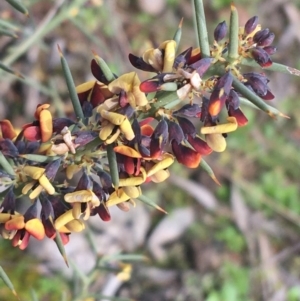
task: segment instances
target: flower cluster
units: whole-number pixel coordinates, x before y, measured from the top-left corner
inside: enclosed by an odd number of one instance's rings
[[[54,118],[49,104],[41,104],[36,109],[34,122],[23,126],[21,130],[15,130],[9,120],[0,121],[1,134],[0,145],[1,182],[5,187],[5,196],[0,208],[0,232],[3,238],[12,240],[13,245],[25,250],[31,236],[37,239],[60,237],[65,245],[68,241],[71,233],[82,231],[90,216],[98,215],[104,221],[110,221],[109,207],[115,205],[126,212],[142,194],[141,185],[148,182],[160,183],[169,177],[169,167],[176,161],[190,168],[196,168],[204,161],[202,157],[214,152],[225,151],[227,134],[246,124],[248,120],[240,108],[240,96],[245,96],[239,84],[250,93],[268,101],[274,97],[268,87],[268,78],[262,73],[241,73],[243,60],[256,61],[262,68],[272,65],[270,57],[276,50],[271,44],[275,35],[259,26],[257,17],[253,17],[239,30],[237,56],[233,59],[228,51],[231,41],[226,38],[227,26],[224,21],[216,27],[209,56],[204,56],[199,48],[190,47],[176,56],[179,40],[177,35],[171,40],[164,41],[156,48],[149,49],[140,57],[129,53],[129,59],[133,66],[143,71],[156,73],[154,77],[140,83],[137,72],[131,72],[117,76],[111,73],[106,64],[97,55],[91,62],[91,72],[96,79],[76,86],[77,107],[84,117],[78,119]],[[30,199],[31,205],[24,213],[17,212],[17,204],[25,198]],[[229,115],[224,119],[223,110]]]

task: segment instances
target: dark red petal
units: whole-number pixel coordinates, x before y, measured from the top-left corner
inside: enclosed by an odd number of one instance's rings
[[[212,151],[212,150],[204,140],[197,136],[193,138],[191,135],[188,135],[188,141],[191,145],[199,154],[204,155],[209,155]]]
[[[235,117],[237,121],[239,127],[240,125],[240,127],[246,125],[248,122],[248,120],[241,110],[239,108],[235,110],[233,108],[229,108],[228,111],[228,115],[231,116]]]
[[[111,216],[107,207],[103,201],[102,203],[101,201],[100,206],[97,207],[96,210],[100,218],[104,221],[109,221],[111,220]]]
[[[99,81],[107,85],[109,84],[109,83],[106,78],[103,72],[95,59],[92,59],[91,64],[91,71],[94,77]]]
[[[268,67],[272,65],[272,61],[269,55],[264,49],[260,48],[253,48],[251,51],[251,53],[254,59],[260,66],[264,67]]]
[[[159,82],[156,80],[149,80],[142,82],[140,85],[140,90],[145,93],[149,93],[159,91],[161,86]]]
[[[131,64],[138,69],[145,71],[152,72],[157,72],[152,66],[143,61],[144,60],[140,57],[138,57],[130,53],[128,57]]]
[[[41,140],[41,131],[39,127],[40,126],[30,126],[26,128],[25,127],[23,134],[23,135],[27,140],[32,141],[36,141]]]
[[[130,175],[133,175],[135,172],[135,167],[134,160],[135,162],[134,158],[129,157],[125,156],[123,156],[123,162],[125,171]]]
[[[92,182],[90,178],[87,174],[88,173],[84,172],[83,173],[77,184],[77,187],[76,185],[75,191],[85,190],[93,188],[92,187]]]
[[[261,96],[262,99],[267,100],[271,100],[275,98],[274,94],[269,90],[267,90],[267,93],[263,96]]]
[[[190,168],[196,168],[198,167],[201,160],[201,155],[197,152],[188,147],[185,146],[181,144],[177,144],[177,142],[173,140],[172,145],[172,149],[175,156],[178,162]]]

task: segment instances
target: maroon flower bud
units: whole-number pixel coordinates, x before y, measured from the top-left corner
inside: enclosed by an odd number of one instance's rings
[[[53,119],[53,132],[56,133],[60,133],[63,128],[67,126],[68,127],[74,124],[75,122],[73,120],[66,118],[57,118]]]
[[[233,107],[229,106],[228,109],[228,115],[231,116],[235,117],[238,125],[240,127],[246,125],[248,122],[248,120],[241,110],[239,108],[235,110]]]
[[[59,169],[62,159],[60,158],[58,159],[48,163],[45,168],[45,172],[46,176],[50,181],[54,180],[55,177]]]
[[[17,147],[14,144],[10,139],[7,138],[0,141],[0,149],[4,155],[12,158],[17,157],[19,154]]]
[[[88,118],[92,116],[93,110],[93,105],[88,101],[84,101],[81,106],[82,106],[83,115]]]
[[[173,112],[173,115],[176,116],[194,117],[200,117],[201,113],[201,107],[197,104],[185,104],[187,105],[183,105],[179,110]]]
[[[248,35],[254,31],[258,24],[258,18],[259,17],[255,16],[251,18],[250,18],[246,23],[244,27],[245,34]]]
[[[201,160],[201,155],[197,152],[190,148],[186,146],[181,144],[177,144],[177,142],[173,140],[172,145],[172,150],[178,162],[190,168],[196,168],[198,167]]]
[[[252,56],[257,63],[262,67],[268,67],[272,65],[272,61],[269,55],[264,49],[256,47],[257,48],[253,48],[251,51]]]
[[[75,144],[80,144],[78,145],[83,146],[94,140],[98,135],[97,133],[89,131],[81,131],[76,133],[77,136],[74,141]]]
[[[199,154],[204,155],[209,155],[212,151],[212,150],[204,140],[197,136],[193,137],[190,135],[188,135],[188,141],[191,145]]]
[[[231,90],[229,94],[229,96],[226,101],[227,109],[230,105],[233,109],[235,109],[239,108],[240,102],[240,100],[238,94],[233,90]]]
[[[267,46],[262,48],[270,55],[272,55],[276,53],[277,49],[276,47],[272,46]]]
[[[7,191],[7,192],[2,203],[1,204],[0,208],[0,212],[14,214],[15,212],[15,201],[16,199],[13,191],[13,187],[10,187]]]
[[[220,23],[219,23],[215,29],[214,32],[214,38],[216,42],[219,42],[220,41],[226,36],[227,32],[227,25],[225,21],[224,21]]]
[[[192,51],[192,47],[189,48],[180,54],[176,57],[174,62],[173,67],[176,69],[180,68],[184,68],[189,60],[191,56]]]
[[[168,123],[169,141],[172,142],[174,139],[178,144],[180,143],[185,139],[184,134],[182,128],[176,122],[170,121]]]
[[[263,76],[257,73],[250,73],[250,75],[248,76],[244,76],[247,80],[246,84],[247,86],[249,85],[258,96],[265,96],[268,90],[266,77]]]
[[[101,170],[97,172],[97,174],[100,180],[101,185],[105,192],[109,192],[112,188],[112,180],[110,174],[102,170]]]
[[[160,89],[161,84],[156,80],[150,79],[145,81],[140,84],[140,90],[145,93],[149,93],[159,91]]]
[[[201,77],[209,68],[210,67],[213,60],[213,58],[204,58],[194,63],[189,66],[190,67],[197,71],[197,72],[200,76]]]
[[[76,185],[75,191],[85,190],[87,189],[91,189],[92,187],[92,182],[90,178],[85,171],[84,171],[81,177],[78,182],[77,187]]]
[[[160,156],[163,150],[167,143],[168,135],[168,125],[167,123],[163,118],[158,124],[155,129],[151,137],[150,148],[150,153],[152,158],[156,158]]]
[[[93,191],[100,201],[106,201],[107,199],[106,193],[105,192],[98,182],[97,182],[93,180],[92,179],[93,185]]]
[[[128,57],[131,64],[136,68],[144,71],[151,72],[157,72],[153,67],[145,62],[144,61],[141,57],[138,57],[130,53]],[[97,78],[95,75],[94,76]]]
[[[275,34],[271,32],[270,33],[268,28],[266,28],[266,29],[258,31],[254,36],[253,39],[254,42],[258,44],[257,45],[262,47],[269,46],[271,45],[275,37]]]
[[[262,99],[267,100],[271,100],[275,98],[274,94],[268,89],[266,94],[263,96],[261,96]]]
[[[187,118],[177,117],[177,119],[182,130],[185,136],[189,135],[193,137],[195,137],[196,133],[196,129],[193,123],[189,120]]]
[[[94,77],[99,81],[105,84],[106,85],[110,84],[109,83],[100,67],[95,59],[92,59],[91,64],[91,71]]]
[[[223,76],[219,78],[210,97],[209,103],[208,106],[208,112],[212,118],[213,118],[217,117],[224,105],[226,100],[229,95],[232,84],[233,78],[230,72],[226,72]]]

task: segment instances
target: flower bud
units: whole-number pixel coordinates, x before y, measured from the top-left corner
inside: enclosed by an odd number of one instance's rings
[[[220,23],[219,23],[215,29],[214,32],[214,38],[216,42],[218,42],[222,40],[226,36],[227,32],[227,25],[225,21],[224,21]]]

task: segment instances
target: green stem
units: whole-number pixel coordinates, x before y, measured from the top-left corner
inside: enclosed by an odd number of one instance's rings
[[[195,15],[196,21],[196,25],[198,37],[198,40],[201,51],[202,58],[206,57],[210,57],[210,50],[208,38],[208,34],[206,24],[205,14],[204,10],[203,1],[201,0],[194,0]]]
[[[228,56],[230,60],[236,60],[238,57],[238,53],[239,41],[238,36],[239,28],[238,13],[236,8],[232,3],[231,8],[229,35],[229,45]]]

